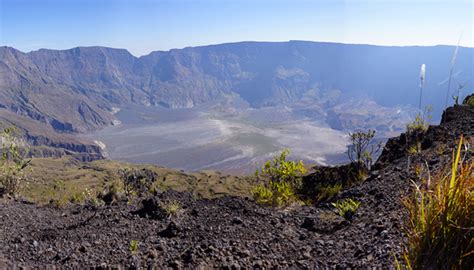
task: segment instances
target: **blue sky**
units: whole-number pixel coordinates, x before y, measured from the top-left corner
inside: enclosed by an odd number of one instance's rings
[[[0,44],[14,47],[25,52],[41,48],[64,49],[80,46],[100,45],[127,49],[135,55],[143,55],[155,50],[167,50],[173,48],[241,41],[275,41],[302,40],[391,45],[417,45],[456,44],[462,34],[461,45],[473,47],[474,0],[348,0],[344,1],[332,0],[195,0],[28,0],[0,0]]]

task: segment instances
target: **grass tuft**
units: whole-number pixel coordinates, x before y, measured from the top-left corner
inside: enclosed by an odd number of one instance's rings
[[[461,152],[463,145],[463,138],[461,137],[457,150],[453,152],[453,157],[450,172],[433,180],[429,179],[428,184],[423,187],[414,183],[415,191],[411,197],[405,203],[409,216],[405,227],[409,242],[405,248],[404,261],[408,269],[467,269],[474,264],[474,201],[473,192],[474,186],[473,163],[466,164],[462,161]],[[429,186],[430,181],[435,184]]]

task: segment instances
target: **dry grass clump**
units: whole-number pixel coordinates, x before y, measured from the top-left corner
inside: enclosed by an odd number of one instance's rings
[[[461,138],[457,149],[454,153],[450,172],[434,179],[428,179],[423,188],[415,183],[415,193],[405,202],[409,215],[406,230],[408,237],[408,243],[405,249],[404,260],[408,269],[467,269],[474,265],[474,196],[473,192],[474,186],[473,163],[466,163],[461,156],[461,150],[464,146]]]

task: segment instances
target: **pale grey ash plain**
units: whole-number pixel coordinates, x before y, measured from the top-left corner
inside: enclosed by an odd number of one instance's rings
[[[309,164],[336,164],[346,161],[346,149],[349,142],[347,131],[334,129],[326,118],[320,117],[317,113],[318,107],[308,107],[300,103],[291,106],[277,106],[261,108],[221,106],[174,109],[151,107],[133,107],[123,108],[115,114],[121,124],[105,128],[97,132],[87,134],[86,137],[105,145],[105,151],[110,158],[133,163],[147,163],[189,171],[208,169],[214,169],[229,173],[251,173],[264,162],[286,147],[292,150],[291,158],[300,159]],[[355,118],[353,125],[363,126],[367,124],[366,118],[371,120],[367,128],[378,129],[380,139],[399,133],[413,111],[401,112],[401,108],[389,108],[380,106],[373,102],[359,100],[342,104],[347,118]]]

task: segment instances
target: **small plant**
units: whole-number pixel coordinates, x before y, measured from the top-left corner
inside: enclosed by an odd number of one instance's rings
[[[414,171],[417,178],[421,178],[423,171],[423,165],[421,164],[416,164],[414,168]]]
[[[50,201],[52,204],[58,208],[63,208],[69,201],[66,190],[66,186],[63,180],[56,180],[54,183],[53,188],[54,196],[55,198]]]
[[[416,155],[416,154],[421,152],[421,142],[417,141],[413,144],[414,145],[409,146],[407,150],[408,154],[412,155]]]
[[[412,134],[422,134],[427,131],[428,128],[430,124],[431,118],[432,120],[431,113],[431,107],[427,107],[422,115],[420,112],[415,118],[416,119],[412,122],[407,124],[407,133]]]
[[[129,244],[129,250],[132,255],[135,255],[136,254],[138,250],[139,242],[138,240],[131,240]]]
[[[417,114],[413,122],[407,124],[406,128],[407,130],[406,134],[407,152],[412,155],[416,154],[421,152],[422,147],[421,146],[421,141],[423,136],[428,129],[432,118],[431,111],[432,113],[432,106],[427,106],[424,112]]]
[[[181,206],[180,203],[174,200],[173,201],[166,203],[162,204],[161,207],[168,217],[169,218],[175,216],[177,216],[180,210],[181,210]]]
[[[463,145],[463,138],[461,137],[456,152],[453,152],[453,158],[450,173],[436,177],[433,182],[429,177],[426,185],[418,185],[413,182],[415,190],[412,196],[404,202],[409,214],[405,227],[408,243],[405,248],[404,261],[408,269],[470,269],[474,263],[474,204],[473,198],[474,186],[473,163],[464,164],[461,152]],[[463,148],[467,148],[466,143]]]
[[[258,180],[264,179],[265,183],[255,186],[251,191],[251,193],[257,203],[264,205],[279,206],[286,206],[298,200],[296,192],[301,186],[301,177],[306,171],[303,162],[288,161],[287,158],[290,152],[287,148],[278,155],[271,161],[267,161],[262,167],[260,171],[256,170],[256,176]]]
[[[32,160],[26,160],[20,152],[18,145],[18,139],[16,136],[16,128],[4,128],[0,134],[0,141],[2,141],[0,164],[0,194],[7,194],[15,197],[27,180],[26,172],[26,168]]]
[[[372,142],[375,136],[375,130],[369,130],[366,132],[360,130],[349,134],[350,136],[351,143],[348,148],[347,154],[352,163],[357,164],[361,169],[370,170],[373,162],[373,156],[379,152],[383,144],[379,143],[373,144]]]
[[[347,199],[337,201],[337,202],[331,204],[337,209],[337,212],[340,216],[350,220],[355,213],[358,208],[360,204],[361,203],[357,201],[350,198],[345,198]]]

